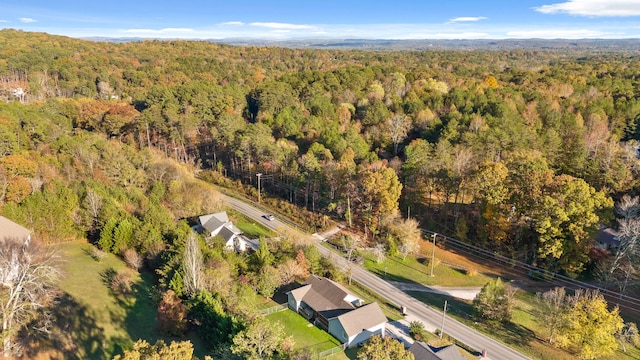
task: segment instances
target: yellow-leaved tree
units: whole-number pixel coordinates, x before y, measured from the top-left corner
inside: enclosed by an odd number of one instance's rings
[[[617,307],[609,311],[605,297],[596,290],[578,290],[574,296],[570,298],[570,306],[563,317],[563,323],[557,335],[556,342],[560,347],[577,350],[581,359],[594,359],[613,354],[618,348],[618,343],[615,336],[622,328],[624,324]]]

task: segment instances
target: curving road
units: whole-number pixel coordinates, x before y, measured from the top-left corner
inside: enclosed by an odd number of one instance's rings
[[[439,329],[442,321],[442,313],[408,295],[392,284],[378,277],[355,264],[349,264],[345,258],[316,242],[316,246],[323,256],[331,258],[338,267],[350,268],[352,279],[360,283],[398,307],[405,305],[409,314],[423,322],[426,328]],[[487,357],[494,360],[508,360],[531,359],[501,343],[490,338],[447,316],[444,332],[479,352],[486,349]],[[280,228],[293,228],[286,220],[277,218],[271,221],[264,218],[265,212],[252,205],[240,200],[227,196],[227,201],[231,207],[274,231]]]

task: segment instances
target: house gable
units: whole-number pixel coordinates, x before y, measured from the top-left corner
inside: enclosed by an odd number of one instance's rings
[[[379,335],[384,336],[387,319],[376,302],[363,306],[339,316],[335,319],[339,323],[339,327],[342,331],[338,334],[347,338],[346,339],[340,339],[350,347],[362,341],[368,340],[373,335]],[[331,319],[330,325],[335,320]],[[337,334],[331,334],[339,338]]]

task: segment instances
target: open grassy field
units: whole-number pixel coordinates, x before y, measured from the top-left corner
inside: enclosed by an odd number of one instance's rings
[[[553,347],[546,342],[546,330],[543,324],[536,315],[540,310],[537,306],[535,295],[524,291],[518,291],[516,297],[511,322],[505,325],[497,327],[489,327],[474,321],[472,315],[473,311],[471,302],[453,298],[439,294],[419,292],[410,292],[410,294],[421,301],[434,307],[441,308],[444,300],[448,300],[448,315],[525,354],[534,359],[545,359],[564,360],[577,359],[577,356],[567,351]],[[604,359],[612,360],[617,359],[625,360],[640,359],[640,349],[627,347],[627,353],[620,350],[613,355]]]
[[[370,271],[376,274],[383,279],[392,281],[416,283],[427,285],[435,285],[457,287],[480,287],[487,283],[490,277],[481,273],[470,273],[467,271],[455,268],[438,262],[437,257],[433,272],[434,277],[431,276],[431,265],[430,260],[425,257],[421,257],[409,256],[404,260],[400,257],[395,256],[387,257],[381,262],[376,262],[373,255],[368,252],[364,252],[365,258],[364,266]]]
[[[176,339],[167,338],[156,331],[156,304],[153,286],[154,280],[151,274],[140,274],[132,272],[132,291],[126,295],[115,295],[107,284],[108,273],[130,271],[120,259],[110,253],[98,261],[91,256],[91,245],[80,242],[72,242],[59,245],[58,251],[62,259],[63,276],[60,281],[59,286],[64,293],[62,300],[56,311],[62,314],[63,332],[71,344],[65,347],[63,359],[110,359],[132,345],[137,340],[142,338],[152,343],[159,339],[169,342]],[[196,355],[203,356],[204,349],[200,340],[195,334],[189,334],[188,338],[194,345]]]
[[[228,212],[235,226],[242,230],[247,237],[253,239],[263,236],[267,238],[276,236],[276,234],[270,230],[256,222],[233,210],[229,210]]]

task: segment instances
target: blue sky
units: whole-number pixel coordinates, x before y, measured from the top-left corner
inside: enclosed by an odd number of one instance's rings
[[[0,27],[44,32],[75,37],[90,37],[95,36],[120,37],[214,39],[245,37],[270,39],[317,38],[435,39],[577,38],[640,38],[640,0],[363,0],[323,0],[242,0],[212,1],[198,0],[132,0],[128,1],[90,0],[26,0],[6,1],[0,2]]]

